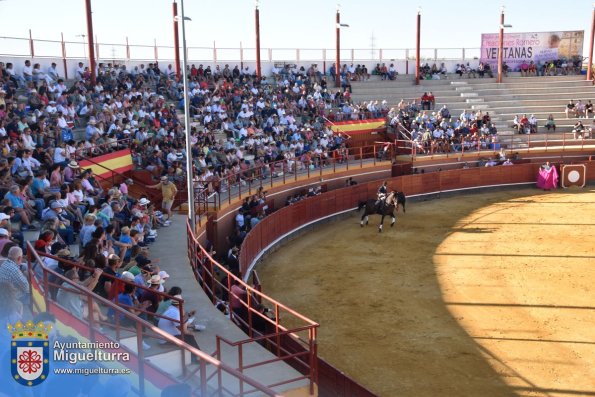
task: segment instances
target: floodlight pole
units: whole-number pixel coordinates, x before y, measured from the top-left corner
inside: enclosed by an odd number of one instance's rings
[[[260,34],[259,11],[259,2],[260,1],[256,0],[255,7],[255,13],[256,47],[256,74],[258,79],[261,80],[261,67],[260,44]]]
[[[93,30],[92,17],[91,0],[85,0],[86,9],[87,29],[89,61],[90,72],[91,84],[94,86],[96,82],[96,75],[95,54],[93,38],[94,36]]]
[[[502,83],[503,65],[503,50],[504,28],[504,20],[505,16],[504,11],[505,9],[503,5],[501,8],[500,23],[499,40],[498,61],[498,74],[497,83]]]
[[[335,72],[335,87],[341,87],[340,64],[340,10],[339,5],[337,5],[336,18],[336,49]]]
[[[593,8],[592,25],[591,27],[590,46],[588,63],[587,74],[586,79],[591,81],[592,77],[593,53],[594,52],[595,30],[595,3],[593,3]]]
[[[417,14],[417,22],[416,45],[416,65],[415,80],[415,84],[418,85],[420,84],[420,43],[421,21],[421,9],[422,8],[418,7]]]
[[[174,49],[175,63],[176,77],[178,82],[181,76],[180,55],[179,44],[178,21],[178,17],[177,19],[178,14],[177,5],[176,1],[174,0],[172,4],[173,9],[174,27]]]
[[[188,212],[189,222],[194,233],[195,231],[195,224],[196,220],[195,215],[195,204],[194,195],[193,172],[192,150],[191,137],[191,131],[189,109],[189,95],[187,73],[187,56],[185,28],[184,0],[180,0],[181,10],[182,43],[182,73],[184,97],[184,114],[186,143],[186,166],[187,178],[188,200]]]

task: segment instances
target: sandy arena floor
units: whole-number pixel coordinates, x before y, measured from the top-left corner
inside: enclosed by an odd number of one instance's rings
[[[383,397],[409,396],[414,397],[591,396],[595,396],[595,237],[595,190],[588,189],[547,193],[532,189],[476,194],[409,204],[407,215],[400,215],[394,229],[387,227],[391,219],[385,219],[385,232],[377,233],[378,216],[370,217],[370,224],[362,230],[357,213],[345,219],[326,224],[290,243],[266,259],[257,270],[267,293],[320,323],[319,355]]]

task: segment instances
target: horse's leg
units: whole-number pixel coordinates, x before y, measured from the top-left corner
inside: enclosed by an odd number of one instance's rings
[[[386,214],[382,214],[381,219],[381,221],[379,227],[379,232],[382,232],[383,227],[383,223],[385,215]]]
[[[367,218],[366,211],[365,209],[361,217],[360,222],[360,226],[363,227],[364,225],[364,218]]]
[[[394,212],[391,215],[391,227],[393,227],[396,221],[396,218]]]
[[[366,215],[366,220],[365,224],[368,225],[369,221],[369,217],[370,216]]]

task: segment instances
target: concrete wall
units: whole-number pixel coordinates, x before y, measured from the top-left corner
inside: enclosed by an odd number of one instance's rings
[[[30,59],[32,64],[40,63],[42,71],[45,73],[52,62],[56,63],[61,76],[65,75],[64,62],[62,58],[56,57],[41,57],[7,56],[0,56],[0,61],[7,63],[10,62],[14,64],[16,73],[21,74],[25,59]],[[341,64],[365,64],[370,73],[377,63],[384,63],[388,66],[393,62],[399,74],[415,74],[415,60],[390,59],[376,60],[361,60],[348,58],[341,60]],[[271,74],[270,72],[275,63],[282,63],[295,64],[299,67],[303,66],[307,68],[314,63],[318,65],[320,72],[325,64],[327,75],[329,69],[335,60],[328,59],[326,63],[320,59],[301,59],[298,61],[295,59],[276,59],[272,61],[261,61],[262,73],[266,76]],[[96,62],[101,63],[116,63],[120,65],[124,64],[129,70],[141,64],[155,63],[154,59],[135,60],[115,59],[102,57]],[[194,64],[198,67],[201,63],[205,68],[210,65],[213,70],[218,64],[222,69],[226,63],[232,68],[236,65],[240,66],[240,60],[230,61],[226,60],[215,62],[212,60],[189,59],[188,64],[190,65]],[[479,61],[475,59],[466,59],[464,60],[426,60],[431,65],[436,63],[438,67],[443,61],[449,73],[454,73],[457,63],[468,62],[473,66],[477,66]],[[78,58],[69,58],[65,61],[69,79],[73,79],[79,62],[83,62],[85,66],[89,65],[88,59]],[[173,64],[175,60],[169,59],[159,59],[159,63],[162,70],[166,68],[168,64]],[[243,62],[244,67],[248,66],[253,73],[257,64],[254,61]]]

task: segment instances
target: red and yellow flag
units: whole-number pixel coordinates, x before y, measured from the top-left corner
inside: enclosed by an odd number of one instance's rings
[[[113,171],[120,173],[132,170],[132,161],[130,149],[124,149],[93,158],[90,160],[82,160],[79,164],[82,169],[92,169],[95,175],[104,178],[111,177]]]
[[[358,120],[348,121],[340,121],[332,123],[325,124],[332,129],[334,133],[341,133],[346,134],[352,136],[359,134],[363,134],[367,133],[384,131],[386,127],[386,120],[383,118],[377,118],[373,119]]]

